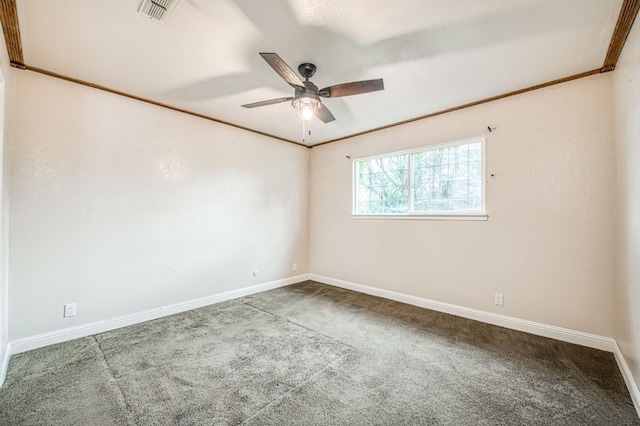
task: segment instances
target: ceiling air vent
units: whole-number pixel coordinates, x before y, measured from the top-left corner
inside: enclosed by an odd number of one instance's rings
[[[179,0],[143,0],[139,8],[139,12],[153,20],[162,21],[166,19],[171,11]]]

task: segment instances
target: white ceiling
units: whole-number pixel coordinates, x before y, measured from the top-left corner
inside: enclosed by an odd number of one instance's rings
[[[306,142],[311,145],[602,67],[623,0],[193,0],[181,0],[166,22],[154,22],[137,12],[141,0],[17,0],[25,63],[29,65],[295,141],[302,142],[302,126],[289,102],[252,109],[241,108],[240,104],[293,95],[293,91],[257,53],[274,51],[295,70],[303,62],[313,62],[319,69],[311,80],[320,87],[357,80],[383,78],[386,90],[349,97],[322,100],[337,118],[327,125],[314,118]]]

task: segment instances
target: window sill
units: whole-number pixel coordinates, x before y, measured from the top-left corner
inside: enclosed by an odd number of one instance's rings
[[[472,214],[442,215],[407,214],[399,214],[397,215],[352,215],[352,219],[379,219],[406,220],[429,220],[452,221],[487,221],[489,217],[487,214]]]

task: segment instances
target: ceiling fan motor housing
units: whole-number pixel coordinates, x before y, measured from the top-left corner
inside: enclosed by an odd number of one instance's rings
[[[310,95],[317,97],[318,97],[318,88],[316,85],[309,81],[305,81],[304,84],[304,88],[300,87],[296,87],[295,90],[295,97],[299,97],[298,96],[303,94]]]

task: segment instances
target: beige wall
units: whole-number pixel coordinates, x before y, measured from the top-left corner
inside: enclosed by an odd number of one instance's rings
[[[599,75],[510,98],[312,149],[311,162],[310,246],[311,270],[315,274],[434,300],[606,336],[614,336],[614,299],[612,295],[614,268],[614,186],[611,77]],[[375,220],[352,219],[352,162],[346,156],[356,158],[470,137],[486,135],[487,201],[488,221]],[[495,292],[504,293],[504,307],[492,304]],[[487,126],[498,127],[492,134],[487,131]]]
[[[637,19],[625,46],[617,67],[613,73],[616,166],[617,174],[617,271],[616,288],[618,320],[616,338],[635,379],[636,383],[640,385],[640,24]]]
[[[631,111],[638,105],[637,95],[627,95],[630,75],[637,70],[637,60],[611,74],[595,76],[310,150],[25,71],[11,71],[20,95],[12,112],[9,140],[11,147],[11,270],[10,339],[14,339],[110,318],[308,272],[449,303],[607,336],[615,335],[615,301],[612,295],[615,260],[614,237],[613,78],[618,110]],[[481,135],[486,135],[488,221],[358,220],[351,218],[351,163],[349,159]],[[638,331],[631,326],[640,318],[631,301],[638,298],[636,258],[638,242],[621,239],[617,306],[623,305],[618,335],[637,376]],[[628,197],[621,234],[630,234],[639,201],[627,184],[638,181],[631,160],[618,158],[620,193]],[[616,113],[617,133],[638,130],[631,113]],[[78,302],[78,317],[62,319],[62,305],[68,302]],[[637,152],[636,136],[618,139],[618,148]],[[494,306],[493,293],[504,293],[505,306]],[[490,134],[486,126],[498,127]]]
[[[308,149],[139,102],[26,71],[15,73],[18,97],[13,115],[10,136],[11,153],[10,296],[9,319],[11,340],[230,291],[308,272]],[[62,319],[63,304],[77,302],[77,317]],[[298,263],[298,272],[292,272],[293,263]]]

